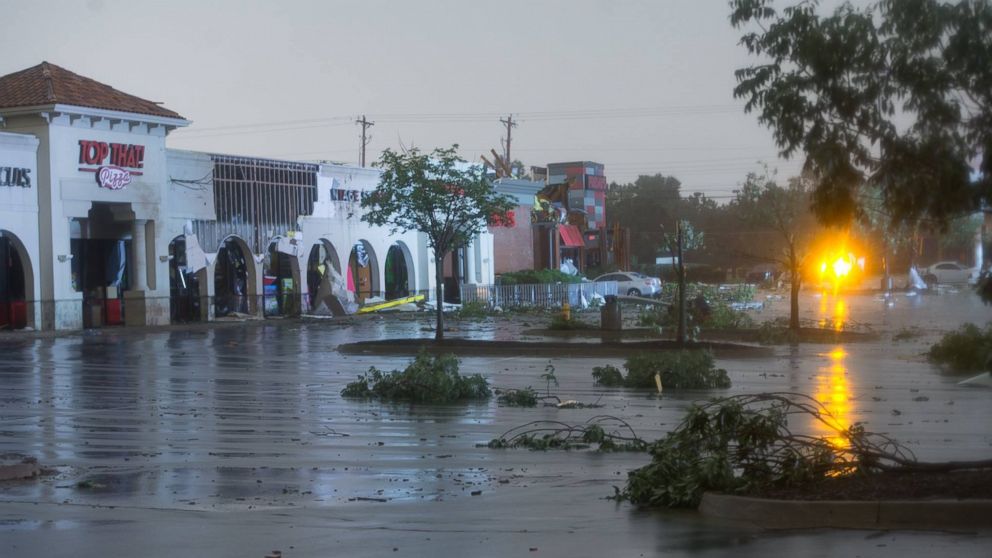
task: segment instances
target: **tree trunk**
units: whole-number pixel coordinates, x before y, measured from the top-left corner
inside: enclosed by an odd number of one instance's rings
[[[789,328],[793,331],[798,331],[800,327],[799,320],[799,296],[801,284],[801,278],[799,262],[793,257],[790,263],[792,276],[790,298],[790,315]]]
[[[436,322],[435,341],[442,341],[444,336],[443,297],[443,267],[446,253],[435,253],[435,267],[436,293],[435,293],[437,305],[436,310]]]
[[[686,304],[685,281],[685,268],[683,258],[683,234],[681,222],[677,222],[676,226],[677,228],[676,236],[678,265],[678,317],[677,340],[679,346],[684,346],[687,342],[687,319]]]

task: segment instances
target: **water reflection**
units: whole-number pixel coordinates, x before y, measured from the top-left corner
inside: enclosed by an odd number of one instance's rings
[[[820,295],[820,301],[817,321],[818,327],[832,329],[838,332],[844,330],[849,320],[849,312],[846,300],[835,291],[831,292],[824,290]]]
[[[814,421],[817,433],[823,435],[838,448],[845,448],[847,444],[846,439],[833,429],[846,430],[852,423],[853,409],[852,390],[848,376],[848,372],[845,360],[848,355],[842,347],[838,346],[828,353],[818,355],[827,357],[829,361],[827,365],[819,367],[813,397],[825,407],[830,415],[821,417],[824,422]]]

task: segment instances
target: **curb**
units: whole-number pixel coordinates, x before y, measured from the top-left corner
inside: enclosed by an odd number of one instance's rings
[[[939,530],[968,528],[992,529],[992,500],[981,499],[967,500],[828,501],[783,500],[705,493],[699,507],[700,513],[707,517],[741,522],[764,529],[799,529],[822,528],[873,529],[908,529]]]

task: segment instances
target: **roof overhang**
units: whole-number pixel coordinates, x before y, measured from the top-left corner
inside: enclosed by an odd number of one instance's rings
[[[18,107],[0,108],[0,116],[5,117],[40,114],[52,116],[63,115],[109,120],[124,121],[161,126],[165,127],[169,130],[189,126],[192,122],[186,119],[104,109],[63,104],[49,104]]]

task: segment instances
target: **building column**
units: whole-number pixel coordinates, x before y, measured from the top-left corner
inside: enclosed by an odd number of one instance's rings
[[[474,256],[475,252],[475,247],[478,239],[476,238],[463,249],[465,277],[463,277],[463,284],[476,284],[476,260]]]
[[[146,220],[140,219],[135,219],[132,223],[132,259],[133,263],[132,267],[133,273],[130,290],[135,291],[147,291],[147,251],[145,234],[146,224]]]

